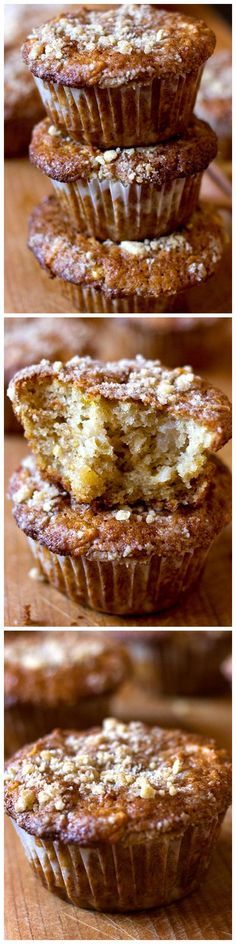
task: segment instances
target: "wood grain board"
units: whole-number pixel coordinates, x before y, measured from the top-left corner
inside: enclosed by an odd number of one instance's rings
[[[227,813],[208,875],[202,886],[191,896],[167,907],[134,914],[120,915],[99,914],[76,908],[61,901],[43,888],[33,874],[26,860],[19,841],[10,822],[6,821],[5,840],[5,915],[6,925],[5,934],[7,940],[163,940],[226,940],[231,938],[231,817]],[[231,707],[229,699],[158,699],[150,696],[132,683],[127,683],[113,701],[112,710],[119,717],[131,718],[140,717],[147,721],[184,726],[189,730],[194,729],[217,737],[219,746],[230,748]]]
[[[231,529],[226,527],[213,546],[208,557],[206,567],[200,581],[194,590],[185,596],[177,606],[161,613],[143,617],[123,617],[100,613],[78,605],[46,583],[33,581],[28,574],[34,563],[24,535],[17,527],[12,517],[10,502],[6,500],[5,525],[5,539],[6,543],[5,560],[5,626],[22,625],[24,617],[24,605],[30,605],[31,617],[33,625],[54,627],[59,626],[69,626],[74,622],[79,626],[97,627],[120,626],[193,626],[231,626]],[[9,478],[27,452],[27,446],[21,437],[8,436],[5,442],[6,494]],[[207,374],[209,380],[221,389],[230,397],[231,393],[230,377],[224,371]],[[231,465],[231,446],[229,442],[220,453],[225,464]]]

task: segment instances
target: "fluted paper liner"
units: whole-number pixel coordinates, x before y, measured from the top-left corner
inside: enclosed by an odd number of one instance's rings
[[[117,295],[112,297],[108,295],[100,289],[98,289],[93,286],[81,284],[76,284],[71,282],[60,280],[60,284],[64,296],[68,303],[68,312],[72,305],[78,313],[102,313],[106,314],[137,313],[143,314],[148,313],[162,313],[171,312],[176,301],[177,296],[163,294],[157,298],[153,296],[133,295],[121,296]]]
[[[159,189],[156,185],[145,183],[139,184],[133,183],[126,185],[119,181],[94,177],[86,181],[81,179],[67,183],[51,180],[56,192],[63,211],[79,231],[102,240],[110,239],[115,242],[126,240],[141,240],[158,237],[172,232],[187,222],[197,205],[202,174],[198,173],[185,178],[179,178],[163,184]]]
[[[166,79],[155,79],[147,84],[130,83],[120,86],[113,86],[109,88],[101,88],[97,86],[76,88],[52,83],[34,77],[47,113],[53,123],[71,134],[82,143],[96,145],[102,148],[117,146],[126,147],[151,144],[168,139],[182,132],[188,125],[191,118],[203,67],[195,72],[180,76],[171,75]]]
[[[153,832],[153,836],[132,842],[103,843],[93,847],[83,847],[76,843],[63,844],[59,841],[45,840],[32,836],[12,821],[23,845],[27,857],[36,874],[48,889],[80,907],[105,911],[123,912],[160,906],[189,894],[201,880],[207,868],[225,811],[220,815],[215,814],[215,818],[202,821],[198,824],[179,828],[178,834],[169,832],[161,833]]]
[[[154,612],[174,605],[182,593],[190,589],[197,579],[202,569],[209,547],[194,548],[194,552],[173,554],[167,557],[154,554],[145,560],[138,560],[126,557],[115,560],[89,559],[83,555],[79,557],[63,556],[52,552],[32,539],[27,538],[30,547],[48,581],[59,590],[79,603],[99,611],[117,614],[138,614]]]

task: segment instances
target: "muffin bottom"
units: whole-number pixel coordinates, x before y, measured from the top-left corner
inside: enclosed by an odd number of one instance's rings
[[[32,552],[49,582],[59,590],[79,603],[99,611],[116,614],[139,614],[153,612],[168,608],[177,603],[180,596],[194,585],[202,570],[209,547],[194,548],[194,551],[171,556],[171,563],[169,558],[154,553],[149,560],[124,559],[114,560],[91,560],[83,556],[76,558],[60,555],[50,551],[29,536],[27,539]]]
[[[169,76],[165,78],[155,78],[150,82],[143,84],[134,81],[120,86],[101,87],[96,85],[78,88],[50,82],[35,76],[35,81],[45,109],[53,124],[77,139],[82,143],[95,145],[101,148],[143,146],[172,138],[186,129],[191,119],[197,93],[202,74],[203,66],[185,74]]]
[[[132,295],[122,296],[117,295],[113,297],[109,296],[101,290],[88,285],[81,285],[60,280],[64,296],[75,309],[79,313],[102,313],[106,314],[135,313],[152,313],[171,312],[176,298],[174,295],[163,295],[157,299],[153,296]]]
[[[197,206],[202,173],[196,173],[186,177],[178,178],[166,182],[161,186],[145,183],[139,184],[133,183],[124,185],[121,181],[101,180],[97,177],[85,181],[81,179],[66,182],[51,179],[61,206],[62,212],[79,231],[103,241],[109,239],[118,243],[123,240],[137,241],[162,236],[177,230],[187,222]]]
[[[54,707],[44,705],[22,704],[6,704],[4,715],[4,743],[5,757],[9,757],[26,744],[43,737],[52,730],[58,727],[66,729],[85,729],[101,723],[105,717],[110,715],[110,700],[109,695],[97,695],[90,698],[86,698],[73,705],[62,704]]]
[[[57,841],[44,840],[29,834],[12,820],[24,848],[27,857],[35,873],[47,889],[79,907],[100,911],[117,912],[125,912],[163,906],[192,892],[202,879],[209,864],[211,856],[226,809],[222,812],[195,825],[190,824],[178,829],[178,833],[161,833],[140,842],[129,843],[119,842],[111,844],[105,843],[92,847],[82,847],[77,843],[67,844]]]

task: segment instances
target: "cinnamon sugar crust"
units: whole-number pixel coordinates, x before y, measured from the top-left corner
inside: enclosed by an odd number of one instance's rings
[[[231,790],[231,765],[225,750],[218,750],[214,741],[183,732],[151,728],[139,722],[124,724],[114,719],[105,719],[102,728],[92,728],[88,733],[56,730],[44,738],[23,748],[7,762],[5,776],[5,810],[29,834],[67,843],[78,842],[83,846],[104,842],[136,842],[156,834],[172,832],[177,834],[180,829],[224,814],[230,802]]]
[[[179,137],[168,142],[149,147],[125,148],[118,148],[102,151],[95,147],[82,145],[52,125],[48,118],[34,128],[29,152],[31,161],[51,178],[64,182],[74,181],[79,178],[87,180],[91,178],[118,180],[127,186],[131,183],[155,183],[158,187],[169,181],[198,173],[204,170],[217,154],[217,139],[210,126],[204,122],[194,119],[186,131]]]
[[[58,277],[71,283],[91,285],[100,289],[109,297],[133,295],[141,295],[159,298],[163,295],[173,295],[199,282],[203,282],[213,274],[222,256],[226,238],[222,222],[218,214],[209,208],[200,208],[195,211],[190,220],[181,230],[170,235],[140,242],[125,241],[115,245],[109,240],[102,243],[91,237],[85,237],[68,224],[65,234],[65,225],[56,198],[53,196],[46,199],[32,212],[29,223],[29,232],[28,245],[44,269],[53,277]]]
[[[168,559],[177,553],[193,553],[198,548],[203,548],[211,543],[222,528],[230,522],[231,506],[231,476],[229,471],[216,457],[212,461],[213,467],[208,490],[200,503],[192,506],[188,504],[165,510],[164,502],[140,502],[133,506],[127,504],[122,508],[107,509],[102,502],[97,501],[90,504],[79,504],[66,492],[50,484],[47,478],[40,474],[33,459],[30,455],[22,463],[18,470],[13,475],[10,482],[9,493],[13,503],[13,514],[20,529],[54,553],[66,556],[71,554],[75,559],[84,556],[91,560],[117,560],[127,558],[147,560],[155,553]]]
[[[91,697],[115,691],[128,674],[129,660],[125,651],[119,646],[113,645],[111,641],[76,631],[64,632],[42,632],[17,633],[12,639],[8,638],[4,646],[4,692],[7,705],[24,704],[51,706],[74,704]]]
[[[42,27],[35,29],[25,42],[22,52],[24,60],[35,75],[48,81],[75,87],[97,85],[101,87],[117,86],[132,82],[150,82],[154,77],[177,76],[191,72],[195,73],[212,53],[215,45],[215,35],[204,22],[187,16],[155,9],[152,5],[130,5],[122,4],[114,9],[101,12],[93,11],[79,7],[77,13],[59,16]]]
[[[140,355],[132,360],[111,361],[106,363],[87,357],[74,357],[64,365],[60,362],[51,363],[47,360],[43,360],[38,364],[26,368],[17,373],[10,383],[8,393],[17,414],[24,406],[25,398],[28,398],[28,409],[33,398],[33,408],[36,409],[37,391],[45,389],[47,394],[47,383],[53,389],[55,383],[59,393],[69,384],[67,395],[69,396],[73,386],[92,399],[101,398],[113,402],[134,402],[155,408],[157,414],[170,414],[178,417],[187,416],[214,431],[214,438],[210,446],[216,450],[225,444],[231,436],[232,410],[228,397],[210,383],[192,372],[191,367],[167,368],[158,361],[146,360]],[[55,410],[59,407],[56,402]]]

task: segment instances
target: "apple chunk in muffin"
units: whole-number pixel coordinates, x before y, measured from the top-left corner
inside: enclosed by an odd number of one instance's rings
[[[190,367],[167,369],[157,361],[147,361],[138,356],[135,360],[106,363],[94,361],[90,358],[74,358],[65,365],[43,361],[38,365],[19,372],[11,382],[9,392],[15,412],[23,425],[26,436],[36,457],[39,468],[46,472],[48,479],[58,483],[79,501],[90,502],[99,498],[110,504],[158,499],[167,501],[174,497],[183,502],[204,471],[210,452],[215,451],[231,436],[231,407],[226,397],[193,373]]]

